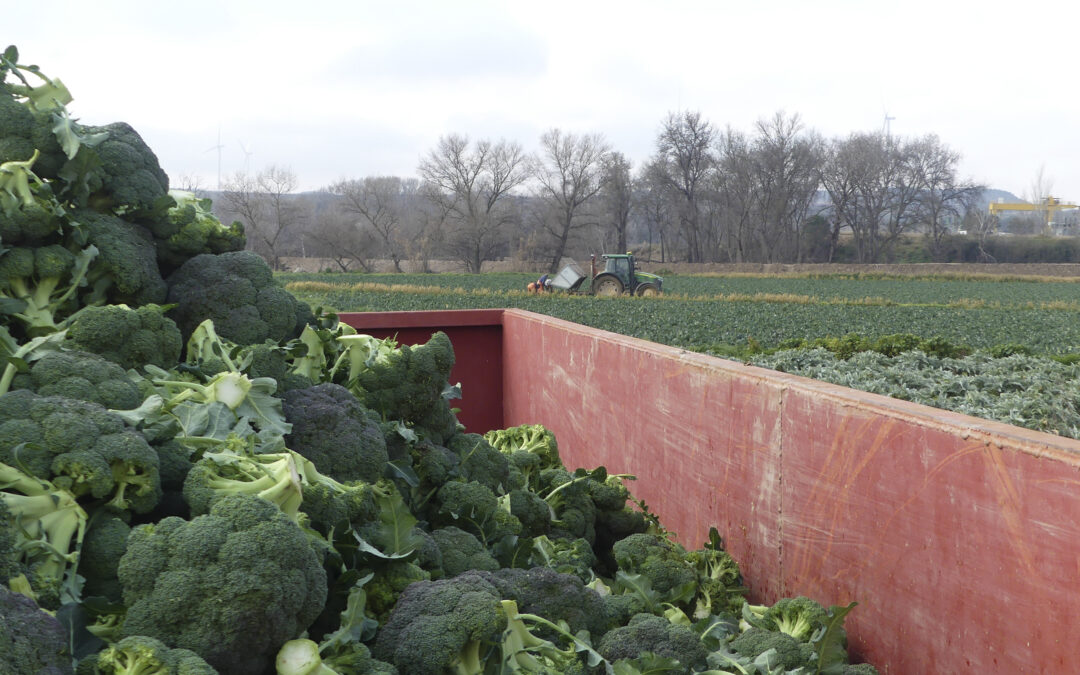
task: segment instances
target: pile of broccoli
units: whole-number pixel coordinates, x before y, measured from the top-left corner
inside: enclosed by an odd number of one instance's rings
[[[265,261],[244,248],[243,228],[215,220],[207,200],[169,189],[168,177],[136,131],[124,123],[87,126],[69,116],[70,91],[9,48],[0,55],[0,521],[0,672],[94,675],[269,675],[383,674],[436,675],[703,673],[769,674],[874,673],[872,665],[850,665],[842,621],[852,606],[827,608],[808,598],[786,598],[770,606],[747,603],[741,572],[715,531],[700,550],[687,550],[629,493],[627,476],[563,465],[554,434],[537,424],[472,434],[457,420],[453,346],[443,332],[416,346],[356,333],[330,312],[313,311],[278,285]]]

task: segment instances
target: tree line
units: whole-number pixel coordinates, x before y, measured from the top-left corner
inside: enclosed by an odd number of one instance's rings
[[[220,218],[244,222],[250,246],[278,267],[283,256],[331,258],[341,269],[372,270],[376,260],[389,260],[399,272],[406,261],[425,271],[433,260],[455,260],[468,272],[480,272],[485,262],[511,258],[556,271],[565,257],[632,250],[656,262],[833,262],[843,245],[858,263],[889,262],[900,239],[917,232],[933,255],[945,255],[948,233],[961,228],[985,235],[993,229],[978,201],[984,186],[958,176],[959,154],[934,135],[910,138],[863,131],[830,140],[804,125],[799,115],[780,112],[757,122],[749,132],[716,126],[697,111],[670,112],[660,125],[651,157],[636,167],[599,133],[576,134],[553,128],[541,136],[537,150],[528,153],[518,142],[446,135],[420,159],[416,177],[374,176],[343,179],[317,192],[296,194],[298,179],[291,170],[276,166],[232,175],[214,202]]]

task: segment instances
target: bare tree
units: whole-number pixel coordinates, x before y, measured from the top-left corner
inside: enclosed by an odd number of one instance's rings
[[[365,272],[375,272],[375,255],[379,248],[380,244],[374,231],[368,228],[358,228],[353,218],[337,209],[331,208],[319,213],[314,227],[306,233],[306,239],[312,242],[309,252],[314,256],[333,260],[341,271],[350,271],[358,267]]]
[[[652,261],[653,246],[658,245],[660,249],[660,263],[669,261],[668,249],[672,233],[678,226],[678,219],[675,214],[681,195],[677,193],[670,181],[662,163],[655,159],[643,167],[636,182],[639,187],[636,207],[645,228],[649,255],[648,260]]]
[[[1046,175],[1045,166],[1041,164],[1029,187],[1025,192],[1025,199],[1032,204],[1043,208],[1036,208],[1027,219],[1027,227],[1029,231],[1046,235],[1051,234],[1050,225],[1053,215],[1049,207],[1051,194],[1054,186],[1054,181],[1052,177]]]
[[[481,140],[472,145],[466,136],[450,135],[440,139],[437,145],[419,164],[420,177],[432,188],[425,192],[446,213],[447,235],[446,245],[451,253],[465,265],[467,271],[478,274],[484,261],[494,259],[501,248],[505,247],[504,228],[517,217],[516,209],[511,208],[509,196],[529,177],[529,162],[519,144],[502,141]]]
[[[606,228],[614,237],[614,247],[617,252],[628,251],[628,232],[634,201],[634,184],[631,163],[621,152],[613,151],[608,154],[604,163],[603,171],[602,188],[600,193],[602,213]]]
[[[542,135],[540,155],[534,169],[538,185],[537,195],[545,216],[541,222],[552,242],[549,269],[554,272],[565,254],[571,235],[580,228],[598,223],[598,213],[592,207],[602,187],[604,160],[610,148],[599,134],[578,135],[553,129]]]
[[[330,186],[329,191],[342,197],[339,206],[345,213],[360,217],[376,234],[386,254],[392,262],[396,272],[402,272],[401,264],[407,247],[407,235],[404,231],[403,222],[417,188],[417,180],[391,176],[379,176],[360,179],[341,180]]]
[[[697,112],[686,111],[679,113],[670,113],[663,123],[657,142],[657,149],[654,163],[660,174],[681,196],[679,211],[680,229],[686,248],[686,259],[690,262],[704,262],[711,257],[710,245],[716,237],[706,229],[706,222],[702,212],[702,196],[708,175],[715,169],[716,159],[713,148],[716,133],[712,125]]]
[[[919,219],[924,225],[928,248],[935,259],[942,259],[945,254],[945,237],[954,228],[949,226],[959,224],[985,186],[969,181],[961,181],[957,176],[957,168],[961,155],[942,143],[936,135],[928,135],[911,143],[910,165],[920,189],[918,200]]]
[[[253,175],[240,171],[235,173],[225,186],[223,197],[227,211],[244,224],[249,246],[268,260],[274,269],[280,269],[281,247],[290,231],[298,228],[304,221],[307,209],[305,204],[293,194],[298,186],[298,179],[290,169],[272,165]]]

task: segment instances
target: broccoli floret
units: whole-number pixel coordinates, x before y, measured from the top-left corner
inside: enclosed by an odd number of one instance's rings
[[[443,576],[452,577],[469,570],[494,570],[499,569],[499,564],[483,543],[472,534],[454,526],[449,526],[431,531],[431,535],[438,547],[442,563],[441,568]]]
[[[509,498],[500,499],[486,486],[477,482],[450,481],[442,486],[437,493],[433,504],[438,507],[433,516],[435,524],[454,525],[471,532],[487,544],[491,544],[505,537],[520,534],[522,527],[520,521],[509,512]]]
[[[534,492],[524,489],[514,489],[509,494],[510,513],[516,517],[522,524],[522,536],[531,537],[536,537],[548,534],[551,528],[552,511],[548,504]]]
[[[593,638],[599,638],[610,626],[609,614],[602,597],[593,589],[586,587],[576,575],[560,573],[548,567],[534,567],[528,570],[516,568],[503,568],[496,571],[479,573],[497,588],[502,598],[514,600],[522,612],[542,616],[554,622],[566,622],[572,634],[587,630]]]
[[[544,674],[557,673],[564,675],[583,675],[589,671],[579,654],[579,650],[591,649],[579,638],[572,635],[559,625],[541,616],[520,612],[514,600],[503,600],[500,605],[507,618],[507,629],[504,633],[501,647],[501,662],[507,672]],[[533,632],[553,634],[553,639],[572,643],[561,649],[555,642],[539,636]]]
[[[226,451],[208,452],[192,466],[185,479],[183,489],[184,498],[194,516],[209,514],[216,503],[230,496],[243,495],[259,497],[273,504],[292,521],[297,522],[303,495],[300,472],[293,453],[285,452],[261,454]]]
[[[594,569],[597,563],[597,557],[588,542],[584,539],[550,539],[546,536],[541,535],[533,539],[533,546],[532,553],[529,559],[532,564],[547,567],[561,573],[574,575],[586,583],[591,582],[596,576]]]
[[[39,608],[33,600],[0,584],[0,667],[4,673],[32,673],[36,675],[70,675],[73,671],[67,631],[55,617]]]
[[[78,209],[69,215],[82,229],[89,243],[98,249],[98,255],[91,264],[87,279],[92,288],[83,304],[131,304],[137,306],[148,304],[162,304],[166,299],[167,287],[158,267],[152,237],[144,228],[114,215],[88,209]]]
[[[155,236],[159,264],[167,274],[176,269],[187,260],[199,254],[216,254],[244,250],[246,242],[243,225],[237,221],[226,227],[212,212],[212,201],[208,198],[199,198],[192,192],[174,189],[168,192],[174,203],[163,217],[146,224]]]
[[[278,344],[270,341],[240,349],[240,357],[246,361],[247,365],[244,370],[251,378],[266,377],[274,379],[278,383],[277,394],[282,396],[285,392],[312,387],[315,383],[305,375],[291,371],[291,364],[290,357]]]
[[[790,598],[782,598],[762,613],[756,626],[770,630],[782,632],[802,642],[808,642],[815,631],[824,627],[829,621],[829,615],[827,610],[817,602],[804,596]]]
[[[756,627],[750,627],[734,639],[730,644],[731,649],[740,655],[752,660],[770,650],[775,650],[775,658],[770,661],[773,666],[782,665],[785,670],[793,670],[807,665],[813,653],[809,646],[785,633]]]
[[[83,592],[84,597],[103,596],[114,602],[122,601],[118,577],[118,567],[120,559],[126,550],[128,537],[131,528],[125,520],[115,513],[100,511],[91,520],[85,534],[79,558],[78,571],[87,580]]]
[[[672,623],[662,617],[643,613],[634,616],[627,625],[615,628],[607,632],[597,645],[597,651],[607,659],[612,662],[622,659],[635,659],[646,653],[650,653],[660,657],[677,659],[680,663],[688,668],[702,669],[706,662],[707,652],[697,635],[688,627]]]
[[[327,577],[319,558],[302,529],[268,501],[245,495],[232,495],[217,501],[208,514],[186,521],[175,517],[135,527],[129,536],[128,547],[119,564],[119,576],[128,609],[123,629],[124,636],[141,635],[157,638],[169,646],[193,650],[220,672],[257,675],[268,669],[281,645],[301,634],[321,612],[327,597]]]
[[[25,575],[39,604],[46,609],[55,610],[65,601],[73,601],[77,596],[77,581],[72,563],[77,561],[87,525],[87,515],[72,493],[47,481],[28,474],[13,466],[0,463],[0,500],[4,505],[0,527],[5,530],[8,550],[4,564],[9,575],[15,570]]]
[[[699,587],[695,598],[693,618],[702,619],[710,615],[734,611],[744,603],[742,593],[746,591],[742,584],[742,575],[737,562],[725,551],[715,548],[705,548],[700,550],[688,552],[686,559],[698,571]]]
[[[540,463],[539,469],[561,468],[563,465],[559,455],[556,438],[553,433],[542,425],[537,424],[531,425],[526,424],[505,429],[488,431],[484,435],[485,439],[494,447],[502,453],[508,456],[520,451],[526,452],[537,457]]]
[[[542,470],[541,475],[541,493],[555,515],[552,524],[552,535],[572,538],[584,538],[592,544],[596,542],[595,524],[597,511],[590,495],[589,484],[593,479],[583,471],[580,475],[572,474],[560,468]]]
[[[0,461],[16,466],[25,466],[27,471],[36,477],[53,481],[69,490],[77,497],[89,496],[98,499],[108,499],[111,507],[145,514],[154,508],[161,496],[158,456],[142,435],[126,427],[123,419],[97,404],[58,396],[40,396],[28,390],[16,390],[0,396]]]
[[[362,480],[373,483],[382,478],[387,460],[386,444],[380,428],[355,396],[347,388],[331,383],[324,383],[312,387],[286,392],[283,396],[283,411],[288,422],[292,424],[292,432],[285,437],[287,446],[313,462],[322,473],[340,481]]]
[[[42,396],[58,396],[96,403],[110,409],[126,410],[138,407],[142,403],[143,398],[136,384],[129,379],[124,368],[96,354],[79,351],[55,351],[46,354],[33,363],[28,374],[15,377],[12,389],[28,389]]]
[[[179,360],[183,344],[180,332],[175,323],[166,316],[162,305],[148,304],[135,308],[124,305],[110,305],[85,307],[78,315],[68,329],[66,340],[69,347],[98,354],[127,370],[140,368],[148,363],[166,370],[175,367]]]
[[[59,244],[31,248],[16,247],[6,249],[0,248],[0,299],[5,301],[0,311],[18,321],[25,336],[32,337],[53,333],[60,329],[60,321],[77,308],[76,293],[86,280],[88,268],[98,251],[91,246],[76,255]]]
[[[509,463],[506,457],[492,447],[481,435],[473,433],[463,433],[452,436],[446,443],[446,447],[460,458],[460,472],[467,480],[481,483],[497,494],[505,494],[509,489]]]
[[[666,538],[649,533],[633,534],[613,544],[613,553],[620,571],[634,575],[639,574],[647,579],[652,589],[658,593],[663,601],[676,603],[687,602],[692,598],[697,588],[697,574],[694,568],[686,559],[686,552],[677,544]]]
[[[483,671],[482,648],[498,643],[506,624],[506,617],[500,610],[499,591],[479,573],[467,572],[452,578],[414,583],[402,593],[388,620],[378,634],[373,651],[375,658],[394,664],[400,672],[412,675],[431,675],[479,673]]]
[[[215,254],[200,254],[188,260],[168,278],[168,302],[176,305],[171,314],[186,340],[202,321],[211,319],[221,337],[242,345],[258,344],[268,339],[278,341],[292,337],[296,322],[297,300],[276,283],[271,269],[263,259],[250,250]]]
[[[385,623],[403,592],[413,583],[430,580],[430,574],[414,562],[402,560],[389,560],[381,563],[374,570],[360,569],[361,575],[371,572],[375,575],[364,587],[366,594],[366,611],[380,623]]]
[[[181,648],[170,648],[160,640],[145,636],[130,636],[122,639],[89,658],[89,663],[85,666],[80,662],[79,675],[87,672],[96,675],[217,675],[217,671],[195,652]]]
[[[41,245],[60,234],[64,209],[54,196],[49,185],[42,181],[35,169],[35,165],[40,171],[40,152],[33,148],[18,158],[4,159],[2,145],[5,140],[0,133],[0,240],[9,245]],[[0,107],[4,98],[0,93]]]
[[[348,346],[341,358],[349,367],[338,365],[334,369],[336,381],[342,380],[358,397],[364,405],[389,420],[400,420],[420,426],[441,406],[446,406],[448,401],[443,397],[454,362],[453,348],[447,335],[441,331],[434,334],[426,344],[414,346],[404,345],[393,347],[393,341],[380,341],[365,335],[350,335],[338,339]],[[442,434],[445,428],[431,430]]]
[[[88,205],[97,211],[130,214],[135,217],[162,213],[171,202],[167,199],[169,182],[166,173],[162,170],[155,154],[131,126],[122,122],[100,126],[76,125],[83,136],[103,136],[92,148],[80,148],[80,152],[92,153],[96,158],[95,166],[85,178],[89,194]]]

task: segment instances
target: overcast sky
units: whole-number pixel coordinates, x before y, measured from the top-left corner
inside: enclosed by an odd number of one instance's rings
[[[0,14],[0,42],[20,47],[21,60],[65,81],[75,98],[69,110],[87,124],[127,121],[145,138],[175,183],[196,176],[201,187],[213,189],[220,178],[274,164],[292,169],[305,189],[318,189],[340,178],[392,174],[413,177],[419,160],[446,133],[516,141],[533,151],[542,132],[553,127],[576,133],[600,132],[638,166],[652,154],[659,125],[669,111],[697,110],[716,125],[750,132],[755,121],[781,110],[798,115],[827,138],[883,129],[887,115],[894,135],[913,136],[934,133],[963,155],[962,175],[1025,196],[1041,168],[1059,198],[1080,203],[1080,56],[1074,36],[1080,23],[1080,5],[1066,2],[774,0],[763,2],[665,0],[489,2],[472,1],[211,1],[38,0],[6,3]]]

